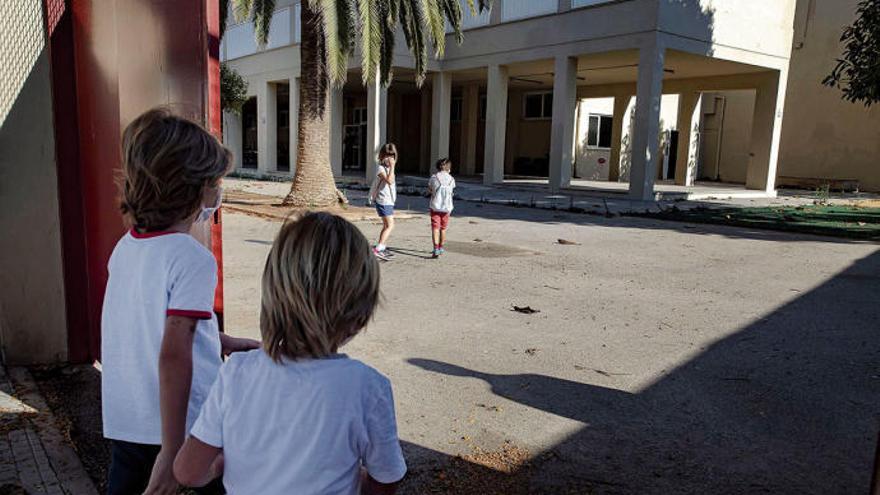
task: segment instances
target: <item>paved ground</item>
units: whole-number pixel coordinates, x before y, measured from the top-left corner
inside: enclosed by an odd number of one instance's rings
[[[89,495],[97,493],[67,437],[60,433],[53,414],[49,409],[27,370],[20,368],[7,369],[0,365],[0,494],[9,495]]]
[[[384,304],[370,328],[343,350],[377,367],[394,382],[400,430],[412,471],[405,493],[862,493],[867,492],[880,408],[880,249],[874,244],[742,229],[568,213],[459,202],[450,231],[449,254],[439,260],[425,259],[431,246],[426,216],[400,222],[390,244],[399,251],[396,261],[382,265]],[[226,317],[230,333],[258,336],[259,278],[266,254],[280,223],[228,212],[224,217]],[[425,201],[413,196],[402,201],[418,213]],[[379,226],[363,221],[358,225],[373,239]],[[511,311],[513,305],[529,306],[541,312],[529,315]],[[252,183],[249,190],[285,187]],[[558,244],[563,238],[578,245]]]

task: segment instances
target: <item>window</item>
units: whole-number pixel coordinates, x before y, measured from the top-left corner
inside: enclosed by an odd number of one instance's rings
[[[553,95],[552,92],[535,92],[531,93],[526,93],[523,100],[524,104],[523,115],[524,119],[548,119],[552,118]]]
[[[463,97],[452,97],[451,101],[450,122],[461,122],[463,113]]]
[[[595,115],[591,114],[589,117],[589,122],[587,136],[587,145],[590,147],[607,149],[611,147],[611,141],[613,125],[613,117],[606,115]]]
[[[353,109],[352,124],[364,124],[368,122],[367,108],[363,107],[358,107]]]

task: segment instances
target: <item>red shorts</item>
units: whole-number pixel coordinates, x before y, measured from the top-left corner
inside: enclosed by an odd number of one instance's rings
[[[437,212],[432,210],[430,214],[432,229],[441,230],[446,230],[448,226],[449,222],[450,214],[447,212]]]

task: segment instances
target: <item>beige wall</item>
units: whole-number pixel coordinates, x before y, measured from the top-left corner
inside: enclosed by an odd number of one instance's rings
[[[841,100],[839,91],[821,86],[821,81],[832,69],[841,50],[838,40],[844,26],[853,21],[857,0],[806,0],[799,0],[795,32],[795,47],[792,52],[791,69],[786,100],[786,114],[783,120],[782,137],[778,175],[783,176],[817,178],[858,179],[863,190],[880,191],[880,104],[868,110],[862,104],[853,104]]]
[[[0,32],[15,33],[17,39],[0,47],[0,78],[4,83],[0,97],[0,220],[3,230],[0,241],[0,342],[6,363],[52,362],[65,360],[67,355],[67,340],[55,153],[49,56],[43,31],[41,2],[15,2],[16,7],[3,10],[6,14],[0,18]]]
[[[540,158],[545,158],[549,155],[552,119],[523,119],[523,98],[526,93],[536,91],[549,91],[553,88],[516,89],[512,88],[509,90],[508,107],[508,118],[506,138],[505,173],[514,173],[514,163],[517,157]]]
[[[701,127],[701,148],[698,175],[699,179],[713,179],[717,178],[721,181],[731,183],[745,183],[748,164],[755,100],[755,90],[738,90],[704,94]]]

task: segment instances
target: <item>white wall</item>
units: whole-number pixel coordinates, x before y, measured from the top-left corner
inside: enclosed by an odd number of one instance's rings
[[[299,41],[299,3],[297,5],[276,10],[270,24],[269,39],[265,49],[271,49],[286,46]],[[234,59],[254,54],[260,51],[256,43],[253,22],[249,21],[229,26],[224,35],[224,53],[227,60]],[[295,16],[296,29],[292,21],[292,16]]]
[[[558,11],[558,0],[504,0],[502,4],[502,21],[504,22],[531,17],[555,13]]]
[[[0,237],[0,324],[0,343],[6,363],[35,363],[64,361],[67,355],[66,305],[64,287],[53,117],[50,62],[44,34],[41,2],[19,2],[15,8],[6,9],[0,21],[0,32],[11,35],[10,43],[0,45],[0,121],[0,221],[4,232]]]
[[[589,115],[602,115],[613,116],[614,98],[611,98],[603,98],[583,99],[578,102],[578,120],[576,126],[576,166],[577,174],[581,179],[596,180],[607,180],[609,176],[609,170],[610,148],[599,148],[588,146]]]

